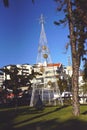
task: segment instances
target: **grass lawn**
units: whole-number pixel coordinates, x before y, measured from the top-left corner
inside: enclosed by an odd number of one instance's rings
[[[86,105],[82,105],[80,111],[81,109],[81,115],[78,117],[73,117],[72,114],[72,108],[71,106],[61,107],[55,106],[57,107],[44,107],[46,108],[42,111],[38,111],[34,108],[31,108],[27,106],[23,107],[19,107],[17,111],[16,112],[14,108],[8,108],[0,109],[0,130],[87,130],[87,107]]]

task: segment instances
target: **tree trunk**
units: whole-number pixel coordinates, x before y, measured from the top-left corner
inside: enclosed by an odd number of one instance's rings
[[[78,91],[79,89],[78,84],[79,70],[79,57],[77,53],[76,47],[76,43],[74,33],[73,21],[72,17],[73,19],[72,12],[72,8],[70,0],[67,1],[68,12],[69,24],[70,38],[71,49],[72,59],[72,67],[73,71],[72,82],[72,96],[73,94],[72,99],[72,106],[73,110],[72,108],[73,112],[74,117],[75,116],[79,116],[80,112],[80,108],[78,95]]]
[[[73,94],[72,102],[73,112],[74,116],[79,116],[80,112],[79,98],[78,93],[79,89],[78,84],[79,70],[78,63],[76,62],[79,62],[75,60],[77,59],[72,56],[73,66],[73,70],[72,83],[72,96]]]

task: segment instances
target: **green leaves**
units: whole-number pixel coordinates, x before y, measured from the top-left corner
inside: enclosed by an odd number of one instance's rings
[[[56,21],[54,21],[55,26],[56,25],[60,25],[60,23]]]
[[[5,7],[9,7],[9,0],[3,0],[4,5]]]
[[[9,7],[9,0],[3,0],[3,3],[5,7]],[[35,2],[35,0],[32,0],[33,5]],[[26,1],[25,0],[25,2],[26,2]]]
[[[57,25],[65,24],[67,22],[67,18],[65,18],[63,19],[58,21],[54,21],[54,24]]]

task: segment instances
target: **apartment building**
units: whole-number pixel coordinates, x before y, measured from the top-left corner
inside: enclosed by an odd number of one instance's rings
[[[0,86],[1,88],[4,80],[4,74],[0,72]]]
[[[49,64],[45,65],[41,64],[37,64],[33,66],[35,72],[41,73],[41,75],[38,75],[36,76],[37,84],[41,85],[39,84],[49,84],[51,82],[55,82],[56,78],[58,80],[59,77],[61,72],[63,71],[63,67],[61,63],[55,63],[57,64],[52,63],[54,64]]]

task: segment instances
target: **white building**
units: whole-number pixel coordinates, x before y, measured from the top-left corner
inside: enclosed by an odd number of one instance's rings
[[[0,73],[0,86],[1,88],[4,80],[4,76],[3,73]]]
[[[41,64],[37,64],[33,66],[35,72],[41,73],[41,75],[38,75],[36,76],[37,84],[44,83],[48,84],[47,83],[49,84],[49,82],[56,82],[54,81],[56,77],[57,80],[59,77],[59,72],[57,71],[62,71],[63,69],[62,64],[61,63],[57,63],[55,64],[48,64],[45,66],[44,66]]]
[[[71,78],[72,76],[72,66],[68,66],[64,69],[66,73],[66,74],[70,76]]]

